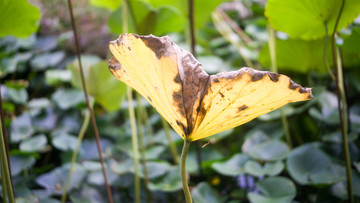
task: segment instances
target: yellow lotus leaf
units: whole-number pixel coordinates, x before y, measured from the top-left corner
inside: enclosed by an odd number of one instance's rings
[[[265,71],[258,71],[251,68],[242,68],[236,71],[224,72],[209,76],[203,69],[201,64],[194,58],[192,54],[182,49],[172,42],[169,37],[141,36],[134,34],[122,34],[117,40],[110,42],[109,46],[114,57],[109,60],[110,71],[115,77],[133,88],[143,96],[161,114],[181,137],[189,141],[193,141],[213,135],[248,122],[257,117],[281,107],[289,103],[307,100],[313,97],[310,88],[305,88],[295,83],[288,76]]]

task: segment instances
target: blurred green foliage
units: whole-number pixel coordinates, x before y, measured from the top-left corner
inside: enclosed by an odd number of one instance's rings
[[[0,3],[0,37],[5,37],[3,36],[11,35],[19,37],[26,37],[30,35],[35,32],[38,28],[38,22],[41,16],[40,12],[38,8],[32,5],[26,0],[19,0],[15,1],[7,0],[1,0]]]

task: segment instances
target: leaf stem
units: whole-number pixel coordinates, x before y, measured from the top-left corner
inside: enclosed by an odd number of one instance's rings
[[[11,175],[9,169],[8,160],[6,156],[6,149],[3,132],[4,125],[3,127],[0,121],[0,145],[1,171],[1,179],[4,179],[5,187],[3,186],[2,190],[6,190],[8,199],[10,203],[14,203],[15,202],[14,197],[11,181]]]
[[[344,153],[344,157],[346,165],[347,185],[348,198],[350,203],[354,202],[352,183],[351,164],[350,156],[349,151],[348,143],[347,114],[347,106],[344,85],[343,76],[343,72],[342,68],[340,55],[338,50],[336,47],[335,40],[336,32],[338,24],[340,18],[345,4],[345,0],[342,0],[342,2],[339,13],[337,17],[333,32],[331,41],[332,45],[332,54],[335,76],[336,88],[338,107],[340,126],[342,134],[342,141]]]
[[[129,106],[129,114],[131,126],[131,130],[132,142],[133,153],[135,180],[135,201],[136,203],[140,203],[141,198],[140,197],[140,186],[139,167],[139,156],[138,151],[139,153],[138,145],[137,130],[135,118],[134,107],[133,108],[132,88],[128,86],[127,87],[127,95]]]
[[[8,164],[8,169],[7,169],[11,175],[11,166],[9,152],[9,144],[8,137],[6,129],[5,121],[5,117],[3,109],[2,101],[1,88],[1,82],[0,84],[0,116],[1,122],[2,130],[4,141],[6,152],[6,156]],[[14,191],[12,176],[10,175],[10,180],[12,191]]]
[[[145,132],[150,135],[153,135],[153,131],[149,121],[149,116],[146,110],[147,109],[143,107],[142,115],[143,121],[143,122],[145,126],[146,131]]]
[[[173,158],[175,164],[178,164],[179,162],[179,155],[176,147],[175,144],[172,139],[169,126],[167,122],[166,122],[164,118],[161,118],[162,123],[165,133],[166,136],[168,140],[170,148]]]
[[[324,47],[323,54],[325,66],[329,74],[333,81],[335,81],[336,80],[334,75],[330,68],[330,67],[327,60],[327,53],[328,37],[328,26],[326,22],[324,23],[325,31],[325,36]]]
[[[269,42],[269,48],[271,63],[271,71],[277,73],[278,71],[277,67],[276,54],[276,41],[275,30],[270,26],[272,25],[268,24]],[[280,108],[282,124],[283,124],[283,128],[285,133],[285,138],[288,145],[291,149],[293,147],[290,133],[288,121],[284,111],[283,108]]]
[[[190,34],[191,44],[191,52],[196,59],[196,52],[195,48],[196,44],[195,32],[194,23],[194,0],[190,0],[188,1],[189,17]]]
[[[184,141],[184,143],[181,155],[181,161],[180,165],[181,171],[181,177],[186,203],[192,203],[191,193],[190,192],[187,179],[186,170],[186,159],[191,141],[190,141],[185,138]]]
[[[144,131],[142,119],[144,109],[141,103],[140,98],[141,98],[139,94],[137,93],[136,92],[137,108],[137,115],[136,120],[137,118],[138,127],[139,133],[138,131],[139,137],[140,150],[141,156],[141,162],[143,169],[144,178],[145,186],[146,190],[147,200],[148,203],[152,203],[152,194],[150,190],[149,189],[149,179],[148,172],[146,164],[146,159],[144,139]]]
[[[3,202],[7,202],[7,190],[5,178],[1,178],[2,190],[2,196],[3,194],[2,198]],[[6,169],[4,168],[4,164],[1,163],[0,167],[1,171],[1,177],[5,177],[6,175],[5,176],[5,171]]]
[[[127,97],[129,106],[128,111],[129,109],[129,114],[131,126],[131,130],[132,144],[133,151],[134,171],[134,179],[135,201],[136,203],[140,203],[141,199],[141,189],[139,173],[139,151],[138,146],[137,129],[135,115],[134,107],[133,105],[132,88],[129,86],[127,86]],[[124,33],[128,32],[128,14],[129,7],[130,5],[128,0],[124,0],[123,3],[122,17],[123,25],[123,31]]]
[[[79,133],[76,146],[72,155],[72,157],[68,173],[64,187],[62,196],[61,198],[61,202],[64,203],[65,203],[67,195],[67,192],[70,184],[71,176],[72,172],[73,174],[73,168],[77,158],[78,152],[80,148],[81,144],[90,120],[90,114],[88,110],[87,110],[85,114],[85,117]]]
[[[75,42],[76,51],[78,60],[81,79],[83,89],[88,109],[90,113],[93,128],[95,135],[98,152],[104,178],[108,199],[110,203],[113,203],[113,200],[110,186],[108,182],[106,168],[105,170],[105,165],[104,161],[101,147],[100,142],[100,138],[96,122],[94,113],[90,103],[85,82],[83,70],[81,60],[80,47],[78,39],[76,27],[73,13],[72,4],[71,0],[68,0],[69,10],[71,18],[72,26]]]

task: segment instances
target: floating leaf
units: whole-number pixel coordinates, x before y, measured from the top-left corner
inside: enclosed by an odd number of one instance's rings
[[[158,8],[154,8],[148,3],[141,1],[132,1],[131,6],[134,13],[135,23],[132,18],[128,18],[129,22],[128,23],[129,27],[127,32],[131,32],[141,34],[150,34],[163,35],[167,33],[172,32],[180,31],[184,28],[185,22],[184,18],[181,15],[178,10],[173,7],[167,6],[162,6]],[[111,32],[116,34],[123,33],[122,27],[123,29],[122,10],[122,6],[115,11],[111,15],[109,19],[108,24]]]
[[[245,140],[242,146],[242,152],[246,153],[250,151],[253,147],[261,143],[268,141],[270,138],[266,133],[261,130],[255,129],[256,130],[252,130],[248,133],[247,134],[244,140]]]
[[[213,0],[209,1],[205,0],[198,0],[194,1],[194,14],[195,12],[196,16],[194,19],[194,25],[196,29],[203,28],[206,23],[210,21],[211,17],[211,14],[219,4],[223,2],[222,0]],[[186,19],[188,18],[188,5],[185,1],[181,0],[148,0],[155,8],[165,5],[169,5],[180,10],[181,13],[183,18]]]
[[[94,139],[90,140],[87,139],[87,140],[84,139],[81,145],[81,156],[82,160],[98,160],[99,158],[99,156],[97,148],[97,143]],[[106,151],[106,149],[109,145],[111,143],[109,140],[102,138],[100,140],[100,145],[102,150],[105,151]]]
[[[49,84],[54,86],[59,84],[63,82],[69,82],[71,79],[71,72],[68,70],[62,70],[54,69],[52,70],[47,70],[45,73],[45,81]]]
[[[360,172],[360,162],[355,162],[357,163],[353,163],[353,164],[358,172],[359,174]]]
[[[324,41],[323,39],[306,41],[302,40],[290,39],[284,40],[280,39],[276,39],[276,55],[277,67],[281,70],[290,70],[296,72],[307,73],[310,71],[316,71],[326,73],[326,67],[324,61],[324,52],[323,54]],[[271,67],[271,62],[268,44],[267,42],[261,50],[259,56],[259,60],[260,64],[264,67]],[[327,53],[327,58],[329,65],[332,65],[331,54],[331,46],[328,46]]]
[[[25,88],[22,88],[18,90],[13,88],[7,88],[6,93],[6,97],[7,97],[12,101],[17,104],[26,104],[28,99],[28,94]]]
[[[250,161],[247,161],[244,167],[246,173],[247,173],[254,176],[261,177],[266,175],[273,176],[277,175],[284,169],[284,165],[282,161],[273,162],[267,162],[263,165],[262,165],[258,162],[252,160],[248,160]]]
[[[248,154],[251,158],[258,160],[271,161],[275,161],[284,159],[290,151],[288,147],[284,142],[276,140],[272,140],[256,145],[255,147],[251,148]]]
[[[62,194],[63,192],[65,181],[65,176],[66,178],[69,171],[70,164],[67,164],[63,166],[55,169],[47,173],[41,175],[37,178],[36,179],[36,183],[45,188],[49,191],[55,194]],[[68,192],[73,190],[74,189],[79,188],[85,178],[86,172],[82,166],[77,164],[75,164],[73,168],[72,175],[72,179],[71,177],[68,189]]]
[[[36,161],[34,157],[32,156],[26,156],[16,155],[12,155],[11,157],[10,155],[11,170],[11,174],[12,176],[16,176],[20,174],[22,171],[30,168],[34,165]]]
[[[76,89],[58,89],[52,96],[52,100],[56,101],[55,102],[61,109],[66,110],[77,105],[81,103],[85,103],[85,97],[83,91]]]
[[[106,202],[107,200],[97,188],[93,187],[84,187],[79,191],[68,194],[71,200],[72,203],[93,203]],[[55,203],[61,203],[59,202],[61,201],[57,202]],[[44,201],[47,203],[49,202]]]
[[[0,61],[0,76],[3,77],[4,77],[10,73],[14,73],[16,71],[17,63],[18,65],[18,60],[16,56],[10,56],[12,57],[2,58]]]
[[[122,175],[126,173],[130,172],[131,168],[135,165],[134,164],[132,159],[127,159],[125,160],[120,162],[112,161],[110,165],[112,171],[117,174]]]
[[[345,38],[342,47],[341,45],[342,54],[342,58],[343,66],[346,67],[358,67],[360,64],[360,50],[359,46],[360,42],[360,27],[353,27],[351,35]]]
[[[94,97],[96,102],[98,102],[109,111],[114,111],[119,109],[126,92],[126,87],[124,84],[120,83],[112,76],[107,67],[107,62],[101,60],[96,56],[86,55],[82,57],[82,63],[84,75],[85,82],[88,94]],[[74,86],[82,90],[81,78],[78,65],[78,61],[76,60],[67,67],[72,73],[72,77],[71,81]]]
[[[332,187],[331,185],[331,191],[333,195],[343,200],[348,200],[347,185],[348,184],[344,181],[333,185]],[[360,173],[354,170],[352,170],[352,177],[353,185],[352,183],[353,189],[353,194],[358,197],[360,197]]]
[[[88,175],[86,179],[88,180],[86,181],[93,185],[103,186],[105,184],[104,175],[101,169],[93,171],[91,171]],[[108,181],[110,185],[111,184],[113,183],[117,180],[118,176],[117,174],[116,174],[108,168],[106,168]]]
[[[157,178],[164,175],[170,170],[171,166],[168,162],[162,161],[147,161],[146,163],[146,167],[148,174],[148,178],[152,179]],[[111,164],[111,168],[114,173],[121,175],[129,172],[134,173],[135,173],[134,163],[132,159],[127,159],[121,162],[114,162]],[[144,174],[143,165],[141,164],[139,168],[139,172],[140,177],[144,178]]]
[[[120,0],[90,0],[90,3],[91,5],[103,8],[106,8],[110,10],[114,10],[118,8],[122,3],[122,1]]]
[[[260,190],[261,194],[254,193],[252,192],[248,193],[248,197],[250,201],[250,202],[257,203],[287,203],[292,202],[293,199],[296,195],[296,190],[295,186],[293,182],[287,178],[283,177],[271,177],[261,180],[257,183],[257,188]]]
[[[266,6],[265,14],[268,18],[270,23],[275,30],[286,32],[293,38],[299,38],[307,40],[319,38],[325,36],[325,29],[324,24],[327,23],[329,32],[328,34],[334,30],[335,24],[341,5],[342,1],[334,0],[304,0],[300,1],[296,0],[268,0]],[[352,22],[360,13],[360,1],[356,0],[346,0],[337,28],[338,31]]]
[[[26,37],[30,35],[36,31],[38,27],[38,21],[41,16],[41,14],[38,8],[32,5],[26,0],[18,0],[14,1],[8,0],[0,0],[0,38],[9,35],[13,35],[19,37]]]
[[[307,184],[329,184],[338,182],[345,179],[345,174],[343,174],[343,168],[339,167],[336,165],[332,164],[330,157],[318,148],[315,143],[309,143],[296,148],[290,152],[286,163],[287,169],[294,180],[300,184],[304,185]]]
[[[217,193],[207,182],[200,182],[196,187],[192,189],[191,193],[194,203],[206,203],[204,202],[211,203],[224,202],[226,198]]]
[[[28,102],[28,106],[31,110],[32,115],[37,115],[39,110],[46,109],[51,104],[49,99],[48,101],[47,97],[46,99],[45,97],[42,98],[35,98],[31,100]]]
[[[36,52],[40,53],[44,52],[48,52],[55,49],[57,46],[57,38],[54,36],[41,36],[43,37],[38,37],[35,44],[33,48]],[[56,53],[58,52],[53,52]]]
[[[311,116],[325,123],[333,125],[338,125],[339,121],[338,111],[337,106],[337,98],[335,94],[330,92],[323,92],[317,96],[320,108],[320,110],[314,107],[311,108],[309,112]]]
[[[167,146],[169,145],[169,141],[166,137],[166,133],[164,129],[160,129],[160,130],[156,132],[154,136],[147,136],[151,138],[150,142],[155,143],[161,144]],[[171,136],[173,141],[176,142],[180,140],[182,140],[181,139],[174,130],[171,129],[170,132]]]
[[[60,132],[52,133],[52,143],[54,147],[62,151],[74,150],[76,146],[77,140],[78,139],[74,136],[67,133],[67,132],[62,131]]]
[[[355,53],[359,54],[360,52],[360,45],[359,47],[360,41],[360,27],[354,27],[350,36],[344,39],[344,42],[342,46],[342,50],[343,50],[349,53]]]
[[[172,192],[180,190],[182,187],[180,172],[180,167],[178,166],[174,167],[173,167],[163,176],[162,177],[150,182],[148,186],[150,190],[155,191],[159,190],[165,192]]]
[[[147,163],[146,161],[146,166],[148,173],[148,178],[153,179],[161,176],[168,172],[170,170],[171,166],[168,162],[161,161],[161,162],[148,161]],[[140,169],[139,170],[141,171],[140,174],[141,177],[144,177],[143,170],[143,165],[140,165]]]
[[[34,130],[31,123],[31,118],[29,114],[28,113],[24,113],[17,117],[12,121],[11,126],[11,141],[16,143],[31,136],[34,132]]]
[[[35,195],[30,195],[25,198],[19,197],[15,199],[15,202],[18,203],[25,203],[34,202],[38,202],[39,200],[39,198]]]
[[[165,148],[164,146],[158,145],[154,145],[145,149],[145,155],[146,160],[151,160],[158,159],[160,155],[164,152]],[[124,142],[120,143],[117,145],[119,149],[126,153],[131,157],[133,157],[133,153],[132,146],[130,142],[131,140],[126,141],[128,142]],[[139,158],[141,159],[142,157],[140,156]]]
[[[36,151],[37,152],[43,150],[47,143],[47,139],[45,135],[44,134],[40,134],[40,135],[35,136],[26,139],[21,142],[19,147],[21,151],[32,152]]]
[[[40,71],[44,70],[49,67],[54,67],[58,65],[65,57],[65,52],[61,51],[56,51],[58,52],[48,53],[44,53],[36,56],[32,59],[30,63],[34,71]]]
[[[340,130],[339,131],[335,131],[329,134],[323,135],[322,138],[323,141],[335,143],[341,144],[342,142],[342,134]],[[354,141],[358,139],[358,134],[354,132],[350,132],[348,135],[348,142]]]
[[[212,168],[222,175],[232,176],[236,176],[244,173],[244,167],[245,163],[249,160],[248,156],[244,154],[236,154],[229,159],[229,160],[221,162],[216,162],[212,164]]]

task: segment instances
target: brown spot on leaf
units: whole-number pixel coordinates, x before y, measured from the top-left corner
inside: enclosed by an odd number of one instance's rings
[[[131,47],[129,46],[127,47],[129,51],[131,51]]]
[[[312,99],[313,97],[312,92],[311,94],[311,90],[310,89],[310,94],[308,95],[308,99]]]
[[[178,73],[174,79],[174,82],[178,84],[182,84],[182,82],[179,74]]]
[[[182,128],[184,133],[185,133],[185,136],[188,136],[189,135],[188,130],[180,121],[176,120],[176,123]]]
[[[263,78],[266,74],[265,72],[259,71],[255,71],[251,73],[251,81],[254,82],[258,81],[262,79],[263,79]]]
[[[313,96],[311,92],[311,89],[309,88],[305,88],[297,84],[290,79],[289,86],[290,89],[294,90],[298,88],[300,89],[298,91],[303,94],[304,93],[309,93],[308,99],[309,97],[309,99],[313,98]]]
[[[238,109],[238,111],[242,111],[248,108],[248,106],[244,104],[245,105],[240,106]]]
[[[219,94],[220,94],[223,99],[224,97],[223,93],[219,92]]]
[[[299,87],[301,86],[297,84],[291,80],[290,79],[289,88],[293,90],[294,90],[298,88]]]
[[[110,44],[118,44],[116,45],[121,46],[123,37],[125,36],[125,34],[121,34],[118,39],[114,40],[115,41],[110,41]]]
[[[158,59],[160,59],[164,54],[164,56],[168,55],[168,51],[167,51],[171,46],[171,42],[169,38],[167,36],[163,37],[156,37],[152,35],[146,36],[141,36],[134,34],[134,36],[141,39],[145,44],[145,45],[153,51]]]
[[[182,102],[182,96],[180,92],[174,92],[172,96],[173,96],[174,100],[176,103],[181,102]]]
[[[114,57],[112,57],[112,58],[108,60],[108,64],[109,68],[110,68],[114,71],[116,72],[117,71],[121,69],[121,65],[119,61]]]
[[[147,98],[151,103],[152,101],[152,100],[148,95]]]
[[[268,72],[267,76],[268,75],[270,79],[270,80],[274,82],[278,82],[279,78],[280,75],[276,73]]]

